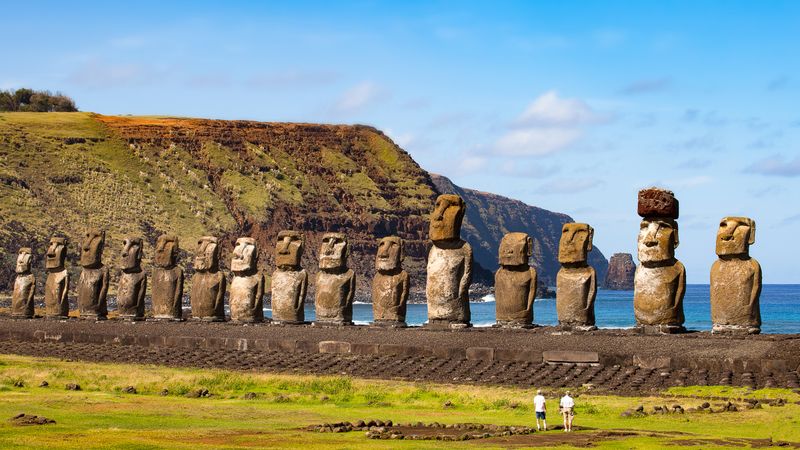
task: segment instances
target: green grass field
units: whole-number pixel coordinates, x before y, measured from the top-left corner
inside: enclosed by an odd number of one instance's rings
[[[504,425],[532,425],[531,389],[445,385],[332,377],[268,374],[219,370],[177,369],[156,366],[83,363],[0,354],[0,448],[241,448],[245,447],[294,448],[504,448],[502,443],[478,440],[463,442],[415,441],[379,441],[366,439],[363,432],[337,433],[316,433],[303,430],[307,425],[364,419],[453,423],[471,422]],[[767,439],[800,442],[800,395],[790,391],[773,389],[758,391],[719,387],[689,387],[671,390],[658,397],[637,398],[581,394],[577,399],[576,425],[603,430],[633,430],[635,434],[621,438],[592,441],[597,448],[658,448],[683,442],[698,448],[727,448],[739,442],[737,438]],[[620,417],[621,412],[642,403],[649,412],[654,405],[680,404],[687,408],[700,405],[703,399],[682,397],[691,395],[760,398],[783,398],[790,402],[785,406],[725,413],[697,413]],[[8,419],[22,412],[54,419],[54,425],[13,426]],[[550,426],[559,424],[555,412],[559,391],[549,391]],[[528,446],[534,446],[537,439],[564,432],[551,431],[526,437]],[[207,389],[212,395],[207,398],[190,398],[186,395],[198,389]],[[65,390],[66,383],[79,383],[81,391]],[[572,435],[595,435],[598,430],[580,430]],[[128,386],[136,387],[136,395],[122,392]],[[244,399],[246,393],[256,393],[255,399]],[[49,387],[38,387],[46,379]]]

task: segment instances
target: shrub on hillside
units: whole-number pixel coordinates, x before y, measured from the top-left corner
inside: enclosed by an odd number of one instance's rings
[[[11,90],[6,91],[0,90],[0,111],[45,112],[74,112],[78,110],[73,99],[58,92],[54,94],[49,91],[36,91],[26,88],[20,88],[15,91]]]

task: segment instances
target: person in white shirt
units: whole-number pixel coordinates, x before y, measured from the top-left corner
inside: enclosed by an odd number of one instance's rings
[[[537,394],[533,400],[535,408],[535,412],[536,420],[537,431],[541,430],[540,425],[540,419],[545,432],[547,430],[546,415],[546,402],[545,398],[542,394],[542,390],[537,390]]]
[[[572,432],[572,424],[574,416],[574,408],[575,404],[573,399],[570,395],[570,391],[567,391],[560,401],[560,406],[561,412],[563,416],[564,430],[566,432]]]

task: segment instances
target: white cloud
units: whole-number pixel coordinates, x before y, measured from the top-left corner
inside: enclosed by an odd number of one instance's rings
[[[385,99],[388,95],[386,91],[381,87],[373,82],[366,81],[356,85],[344,92],[337,102],[333,105],[333,111],[337,113],[350,113],[357,112],[381,100]]]
[[[781,155],[774,155],[755,162],[746,168],[745,172],[771,176],[793,177],[800,176],[800,156],[795,157],[793,160],[787,160]]]
[[[595,112],[585,101],[578,99],[562,98],[556,91],[552,90],[543,94],[530,103],[520,116],[512,123],[511,128],[505,135],[501,136],[495,144],[495,153],[518,156],[542,156],[565,149],[580,139],[585,134],[585,127],[590,125],[604,123],[610,120],[609,116]]]
[[[586,191],[604,184],[603,180],[595,179],[558,179],[542,185],[536,190],[537,193],[546,194],[571,194]]]
[[[94,88],[102,87],[113,88],[122,86],[143,85],[161,83],[168,77],[167,69],[140,64],[116,64],[96,59],[89,61],[68,76],[66,80],[72,84]]]
[[[263,88],[305,88],[329,85],[335,82],[340,78],[340,74],[334,71],[326,70],[286,70],[284,71],[259,73],[249,78],[245,83],[249,86]]]
[[[473,173],[486,168],[487,161],[489,160],[485,157],[481,156],[465,156],[460,159],[457,167],[457,171],[462,174]]]

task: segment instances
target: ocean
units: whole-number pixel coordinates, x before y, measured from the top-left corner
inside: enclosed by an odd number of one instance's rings
[[[762,322],[762,333],[781,334],[800,333],[800,285],[782,285],[764,285],[760,299]],[[600,290],[597,295],[595,306],[596,323],[599,328],[628,328],[634,326],[635,322],[632,303],[633,299],[633,291],[620,291]],[[690,330],[706,331],[711,329],[709,297],[709,285],[705,284],[688,285],[684,301],[685,325]],[[493,296],[487,296],[483,302],[470,302],[473,326],[489,326],[495,323],[495,304]],[[541,325],[557,325],[556,303],[555,299],[540,299],[534,303],[534,323]],[[427,304],[409,304],[407,310],[407,324],[412,325],[421,325],[427,321]],[[354,306],[353,317],[355,324],[367,324],[373,320],[372,304],[357,302]],[[305,310],[306,320],[314,320],[314,304],[307,304]],[[271,310],[267,309],[265,314],[271,316]]]

